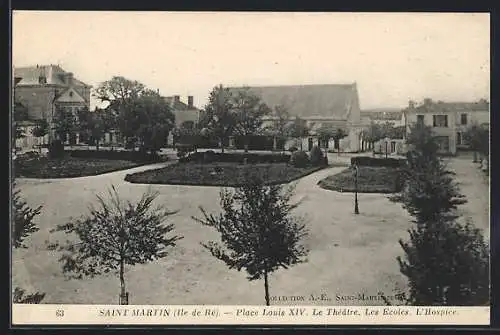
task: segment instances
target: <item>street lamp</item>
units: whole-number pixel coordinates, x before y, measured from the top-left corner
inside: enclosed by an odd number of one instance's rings
[[[388,156],[388,144],[390,140],[387,136],[385,139],[385,156],[386,160]]]
[[[355,197],[354,200],[354,214],[359,214],[358,197],[358,168],[357,164],[354,164],[353,167],[354,188]]]

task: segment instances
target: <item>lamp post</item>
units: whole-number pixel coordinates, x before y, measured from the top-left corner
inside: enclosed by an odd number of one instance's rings
[[[355,195],[354,202],[354,214],[359,214],[358,197],[358,167],[355,163],[355,165],[353,165],[353,169],[354,187],[354,191]]]
[[[387,160],[388,156],[388,144],[390,139],[387,136],[385,139],[385,157]]]

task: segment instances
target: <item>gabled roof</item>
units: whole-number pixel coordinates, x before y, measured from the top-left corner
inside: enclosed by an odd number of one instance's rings
[[[84,98],[75,90],[72,88],[70,88],[64,92],[57,97],[57,102],[70,103],[84,103],[86,102]]]
[[[265,104],[272,108],[279,105],[283,105],[292,117],[297,116],[303,118],[318,119],[347,120],[352,106],[357,101],[357,90],[355,82],[354,84],[336,84],[314,85],[267,86],[237,87],[230,87],[229,90],[233,94],[239,91],[248,89],[250,93],[254,94],[260,97]]]
[[[40,85],[39,78],[44,76],[46,79],[46,84],[53,85],[68,86],[64,81],[64,75],[69,72],[63,70],[60,66],[56,65],[36,65],[38,66],[22,67],[14,68],[14,78],[20,78],[16,86]],[[73,77],[73,86],[80,86],[91,87],[88,85]]]
[[[361,117],[363,118],[367,118],[373,121],[384,121],[401,120],[402,118],[403,113],[401,109],[389,108],[381,108],[379,109],[362,110],[361,113]]]

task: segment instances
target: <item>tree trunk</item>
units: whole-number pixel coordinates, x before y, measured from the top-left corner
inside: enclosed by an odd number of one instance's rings
[[[224,153],[224,139],[222,138],[220,139],[221,153]]]
[[[126,294],[125,280],[124,275],[124,263],[122,259],[120,262],[120,281],[121,289],[120,296],[122,300],[125,296]],[[124,303],[121,301],[122,305]]]
[[[265,292],[265,296],[266,306],[270,306],[269,289],[268,279],[268,275],[267,270],[264,270],[264,278]]]
[[[477,158],[477,151],[474,150],[473,153],[473,162],[476,163],[478,159]]]
[[[96,142],[96,151],[99,151],[99,140],[94,141]]]

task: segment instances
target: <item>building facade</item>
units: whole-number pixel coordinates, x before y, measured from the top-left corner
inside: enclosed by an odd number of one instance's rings
[[[173,113],[175,117],[175,127],[179,128],[182,126],[187,126],[196,127],[200,121],[201,110],[194,106],[194,96],[187,96],[187,102],[182,102],[179,95],[173,95],[175,96],[164,97],[165,102],[170,106]],[[174,136],[171,131],[168,136],[167,143],[169,145],[174,145]]]
[[[91,86],[82,82],[74,77],[73,73],[65,71],[59,65],[37,65],[35,66],[14,68],[14,84],[13,88],[14,94],[14,101],[21,104],[26,107],[28,111],[27,120],[34,121],[45,119],[47,120],[52,130],[50,136],[54,136],[53,129],[53,124],[58,112],[62,110],[76,114],[76,111],[82,108],[90,108],[90,102]]]
[[[401,135],[399,136],[381,139],[373,144],[373,148],[370,148],[373,152],[390,155],[401,155],[405,153],[404,133],[405,121],[402,108],[376,108],[378,109],[362,110],[361,113],[361,117],[363,125],[366,130],[373,124],[381,125],[390,124],[392,127],[397,128],[401,127]],[[362,138],[363,150],[368,147],[367,143]]]
[[[262,102],[272,109],[279,106],[283,107],[288,112],[291,124],[297,117],[304,120],[309,130],[309,135],[305,137],[291,141],[296,146],[300,145],[304,150],[310,150],[312,146],[320,144],[323,148],[330,148],[334,143],[331,141],[322,145],[319,140],[317,130],[324,126],[342,129],[348,135],[337,144],[342,152],[357,152],[360,148],[360,135],[362,131],[359,98],[356,83],[348,84],[304,85],[274,86],[230,87],[230,92],[234,94],[238,91],[246,90],[260,98]],[[264,119],[264,126],[272,124],[277,119],[271,115]]]
[[[489,103],[483,100],[474,103],[458,102],[451,103],[441,102],[434,102],[427,98],[420,106],[411,105],[404,113],[404,121],[407,127],[407,132],[410,132],[410,126],[415,123],[420,123],[431,127],[439,146],[439,152],[443,154],[448,154],[455,155],[459,149],[463,149],[467,148],[467,144],[462,136],[472,124],[489,125],[489,120],[490,116],[489,109]]]

